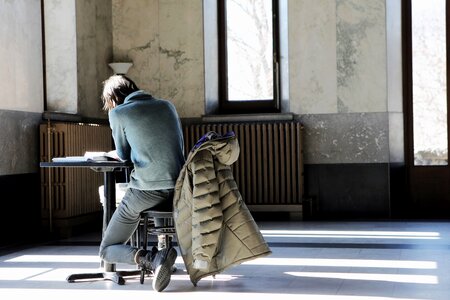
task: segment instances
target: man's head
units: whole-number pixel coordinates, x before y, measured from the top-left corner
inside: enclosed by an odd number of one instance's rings
[[[109,78],[103,82],[103,92],[101,97],[103,102],[103,108],[105,111],[109,111],[121,104],[122,104],[127,96],[132,93],[139,90],[136,84],[132,80],[127,77],[123,75],[114,75]]]

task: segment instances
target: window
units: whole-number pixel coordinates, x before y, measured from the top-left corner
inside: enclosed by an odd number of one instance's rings
[[[410,65],[411,75],[410,79],[412,122],[412,133],[414,160],[414,166],[448,165],[448,124],[447,115],[448,107],[447,78],[448,74],[447,67],[447,13],[446,0],[435,0],[431,2],[424,0],[411,0],[407,3],[409,7],[410,22],[409,27],[410,32],[409,43],[411,60]]]
[[[278,13],[278,0],[218,0],[218,40],[219,64],[218,68],[219,92],[219,109],[221,113],[280,112],[280,70],[279,65],[280,61],[278,31],[279,26]]]

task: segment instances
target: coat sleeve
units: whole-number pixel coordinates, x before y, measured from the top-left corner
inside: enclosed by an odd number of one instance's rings
[[[191,169],[193,177],[192,229],[192,251],[194,262],[193,267],[197,269],[208,269],[211,261],[217,251],[222,228],[223,218],[222,210],[219,197],[219,188],[214,166],[213,155],[207,150],[199,151],[191,163]]]

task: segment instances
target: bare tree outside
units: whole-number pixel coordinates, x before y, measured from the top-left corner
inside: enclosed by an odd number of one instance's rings
[[[227,21],[227,33],[228,97],[230,101],[273,100],[273,49],[272,38],[273,34],[272,17],[272,0],[227,0],[226,4],[227,10],[226,23]]]

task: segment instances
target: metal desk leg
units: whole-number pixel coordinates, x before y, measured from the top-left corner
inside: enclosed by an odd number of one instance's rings
[[[116,271],[116,267],[115,264],[110,264],[102,261],[102,265],[104,269],[104,272],[94,273],[89,273],[73,274],[67,277],[68,282],[72,283],[78,280],[97,279],[110,280],[122,286],[125,282],[124,276],[135,276],[140,275],[140,270],[132,271]],[[114,212],[116,207],[115,200],[116,196],[115,195],[115,175],[113,170],[111,171],[104,171],[104,194],[105,198],[103,218],[103,232],[105,231],[110,220]]]

